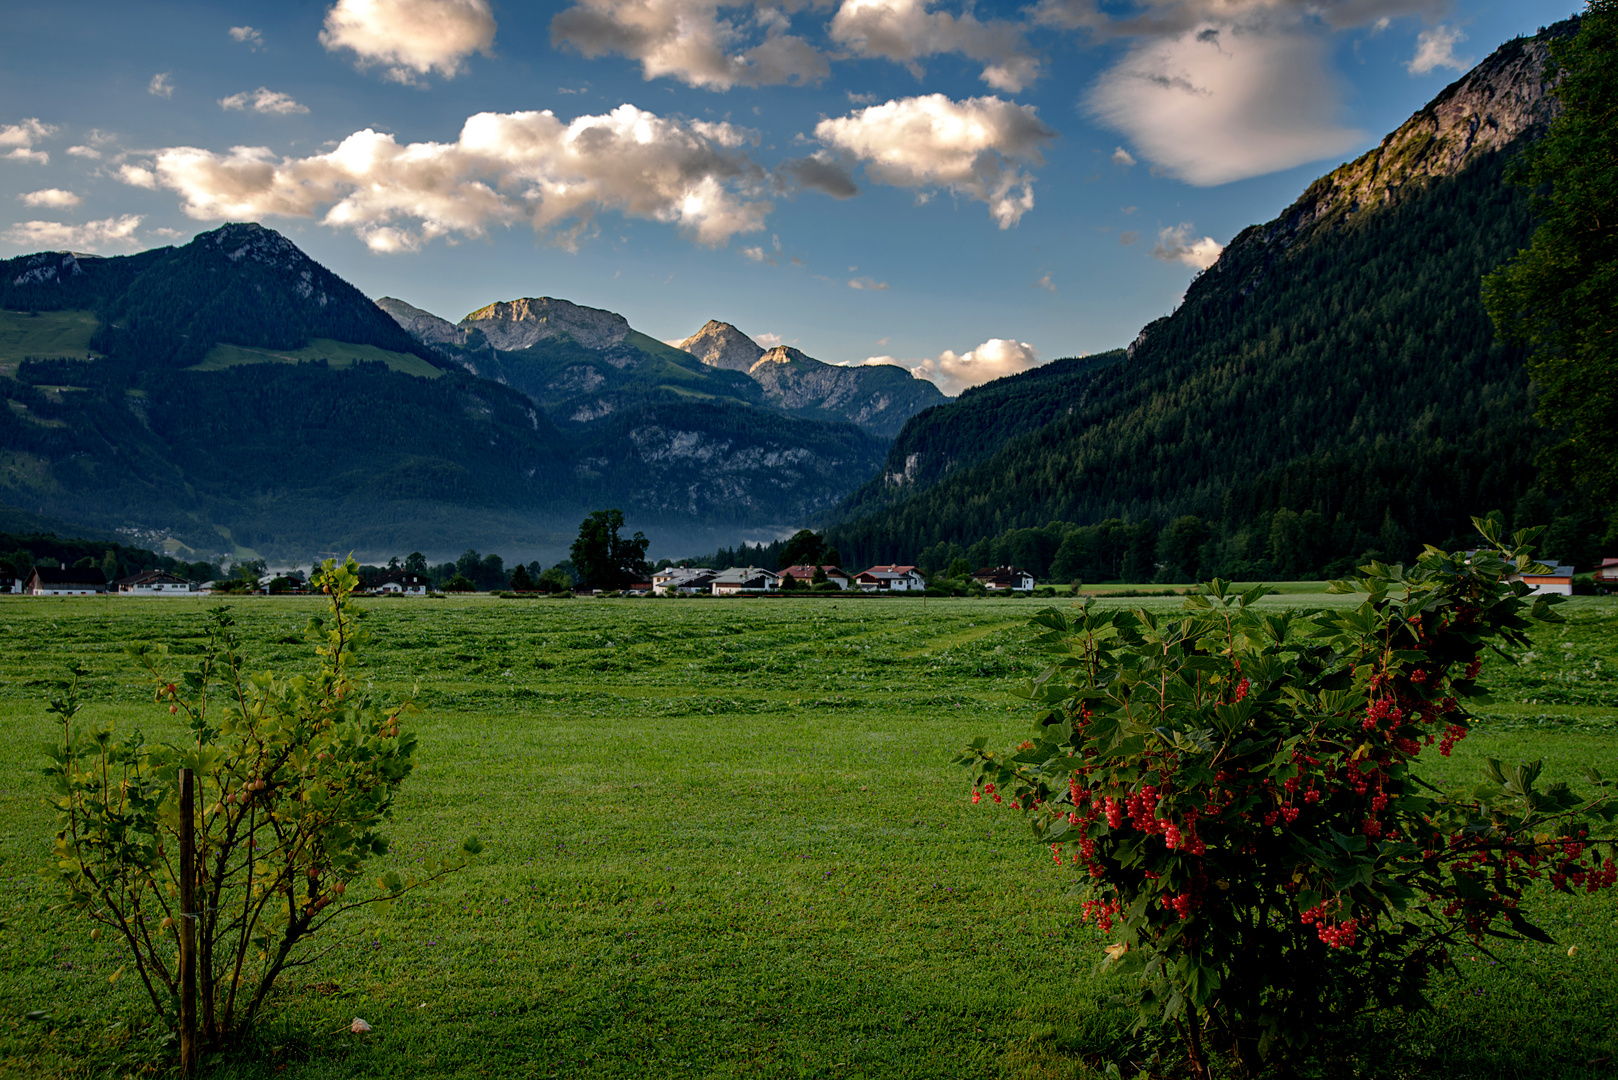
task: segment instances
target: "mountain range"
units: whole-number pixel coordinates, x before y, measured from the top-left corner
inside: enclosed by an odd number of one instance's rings
[[[1497,343],[1479,300],[1479,278],[1524,244],[1534,225],[1524,193],[1503,181],[1510,156],[1554,115],[1547,42],[1577,25],[1571,21],[1503,46],[1369,152],[1319,179],[1273,221],[1242,231],[1189,287],[1181,304],[1124,349],[1062,360],[949,397],[895,365],[832,366],[789,347],[767,348],[717,319],[674,345],[635,330],[622,315],[547,296],[495,301],[453,323],[394,297],[371,301],[271,229],[230,223],[180,245],[112,259],[49,251],[0,262],[0,505],[90,528],[164,534],[198,552],[306,558],[311,550],[453,554],[470,545],[524,558],[560,556],[584,512],[617,505],[669,555],[821,524],[849,562],[996,560],[1026,550],[1038,573],[1065,570],[1094,577],[1120,568],[1081,554],[1125,535],[1135,572],[1260,574],[1316,572],[1364,554],[1403,558],[1420,542],[1464,538],[1471,514],[1556,505],[1557,493],[1539,490],[1532,458],[1543,442],[1521,356]],[[1023,548],[989,540],[1038,532]]]

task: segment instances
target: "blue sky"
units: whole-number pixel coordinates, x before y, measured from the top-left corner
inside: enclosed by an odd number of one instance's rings
[[[477,0],[346,0],[220,5],[123,2],[8,5],[0,68],[0,256],[53,248],[116,254],[184,240],[225,220],[261,220],[372,296],[392,295],[453,320],[491,301],[543,294],[618,311],[645,333],[677,341],[713,317],[836,364],[889,356],[950,390],[1057,358],[1125,345],[1146,321],[1171,311],[1193,275],[1243,226],[1272,218],[1322,172],[1363,152],[1499,43],[1578,11],[1574,0],[1038,0],[1033,4],[911,0],[580,0],[540,5]]]

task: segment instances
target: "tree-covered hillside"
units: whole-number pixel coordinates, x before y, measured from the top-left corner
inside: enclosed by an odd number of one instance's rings
[[[1458,176],[1434,180],[1388,208],[1361,216],[1279,253],[1264,244],[1233,245],[1216,269],[1197,278],[1177,312],[1149,326],[1127,360],[1066,376],[1067,410],[1048,424],[1009,440],[991,456],[881,511],[836,525],[831,539],[859,562],[905,557],[942,542],[965,545],[1020,527],[1121,518],[1166,523],[1191,514],[1207,524],[1208,566],[1265,562],[1271,555],[1258,519],[1284,509],[1320,522],[1309,570],[1336,558],[1373,551],[1403,559],[1420,543],[1465,535],[1469,515],[1515,504],[1536,483],[1532,460],[1545,435],[1535,423],[1520,354],[1497,344],[1479,297],[1479,279],[1526,241],[1532,225],[1523,193],[1502,183],[1505,153],[1487,154]],[[938,425],[971,400],[930,412],[912,423]],[[974,417],[963,433],[933,440],[969,446],[975,437]]]

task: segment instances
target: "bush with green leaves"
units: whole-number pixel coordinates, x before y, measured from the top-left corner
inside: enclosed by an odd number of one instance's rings
[[[227,607],[210,611],[205,643],[194,669],[175,674],[167,646],[142,643],[125,649],[151,680],[157,705],[184,720],[187,734],[180,742],[148,741],[139,730],[120,735],[115,722],[82,723],[78,672],[49,706],[61,727],[61,742],[47,747],[58,822],[52,874],[67,894],[67,903],[93,923],[92,936],[110,935],[129,954],[116,979],[132,964],[161,1019],[177,1024],[179,993],[179,921],[191,917],[195,926],[199,1034],[206,1048],[227,1046],[251,1026],[280,974],[318,959],[310,940],[334,920],[361,906],[387,902],[409,889],[459,869],[483,847],[474,836],[452,857],[430,860],[419,879],[389,871],[368,883],[362,880],[368,863],[388,850],[383,832],[399,788],[414,767],[418,740],[401,724],[412,703],[383,707],[354,679],[355,658],[367,639],[349,598],[359,582],[352,558],[342,567],[328,560],[315,585],[330,596],[329,614],[310,620],[307,636],[316,645],[317,669],[304,675],[249,674]],[[195,912],[180,910],[181,768],[194,771]]]
[[[1234,595],[1218,580],[1186,599],[1181,617],[1096,609],[1087,599],[1070,615],[1049,608],[1033,620],[1058,660],[1026,690],[1041,710],[1030,738],[1004,754],[976,739],[958,761],[976,770],[975,802],[985,798],[1022,811],[1057,862],[1078,874],[1084,916],[1118,936],[1104,963],[1129,975],[1138,1028],[1203,1076],[1215,1054],[1251,1075],[1298,1052],[1326,1031],[1374,1009],[1421,1007],[1430,977],[1462,942],[1494,936],[1550,940],[1522,908],[1526,889],[1538,879],[1559,890],[1597,890],[1614,885],[1612,784],[1588,771],[1594,794],[1581,797],[1560,783],[1536,787],[1539,763],[1508,768],[1490,760],[1487,779],[1467,796],[1450,795],[1420,780],[1417,759],[1436,741],[1442,755],[1469,730],[1465,700],[1485,700],[1478,677],[1485,652],[1525,646],[1531,618],[1557,620],[1547,601],[1510,577],[1536,570],[1521,532],[1504,548],[1492,523],[1482,523],[1491,550],[1448,553],[1430,547],[1410,568],[1373,563],[1332,590],[1364,594],[1358,607],[1305,613],[1257,608],[1263,586]]]

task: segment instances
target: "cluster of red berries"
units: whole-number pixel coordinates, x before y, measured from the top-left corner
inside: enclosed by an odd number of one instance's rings
[[[1302,912],[1300,918],[1304,925],[1314,924],[1319,939],[1331,948],[1352,947],[1355,942],[1358,926],[1358,919],[1351,918],[1335,923],[1329,923],[1326,909],[1327,903],[1323,902],[1315,907]]]
[[[1181,920],[1189,918],[1193,904],[1192,895],[1188,892],[1183,892],[1172,897],[1167,895],[1161,897],[1160,903],[1164,908],[1174,911]]]
[[[1098,928],[1103,932],[1109,931],[1113,924],[1113,918],[1121,913],[1121,903],[1116,899],[1085,901],[1082,905],[1082,920],[1094,920]]]
[[[1243,678],[1236,688],[1233,698],[1233,703],[1242,701],[1247,696],[1250,686],[1250,682],[1247,678]]]

